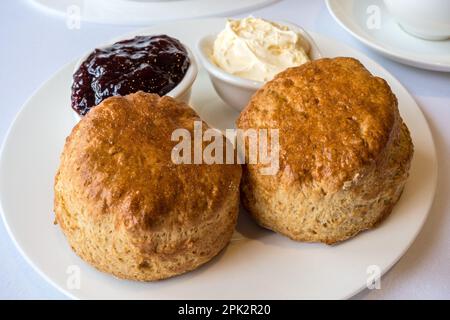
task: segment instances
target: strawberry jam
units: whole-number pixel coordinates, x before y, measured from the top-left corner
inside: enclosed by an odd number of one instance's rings
[[[95,49],[80,66],[73,76],[72,95],[72,107],[79,115],[83,116],[92,108],[110,96],[123,95],[140,91],[151,93],[156,93],[163,96],[173,89],[183,78],[189,67],[190,62],[187,51],[179,41],[166,35],[157,35],[153,36],[138,36],[132,39],[121,41],[105,48]]]

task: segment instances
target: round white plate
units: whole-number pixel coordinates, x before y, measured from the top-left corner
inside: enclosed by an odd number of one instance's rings
[[[336,21],[346,30],[356,38],[366,45],[384,55],[398,62],[420,68],[438,71],[450,72],[450,40],[442,41],[430,41],[417,38],[405,32],[394,20],[388,12],[382,0],[327,0],[326,2],[329,11]]]
[[[83,21],[99,23],[126,25],[148,25],[163,21],[199,18],[201,17],[220,16],[230,15],[251,10],[273,3],[278,0],[165,0],[28,0],[40,8],[50,12],[64,16],[68,19],[72,19],[70,23],[75,22],[78,17]]]
[[[415,146],[415,152],[410,176],[402,197],[391,216],[376,229],[361,234],[350,240],[335,246],[299,243],[259,227],[249,219],[245,212],[241,212],[234,240],[220,255],[204,266],[187,274],[155,283],[143,283],[120,280],[96,270],[85,263],[73,253],[59,227],[53,224],[53,179],[65,139],[74,124],[70,103],[70,84],[74,62],[64,67],[49,80],[28,100],[9,131],[0,159],[0,202],[5,223],[18,248],[30,263],[42,276],[67,295],[76,298],[175,299],[291,299],[314,298],[348,298],[364,288],[373,265],[383,274],[404,254],[420,230],[427,216],[434,195],[437,173],[435,149],[429,128],[418,106],[402,85],[384,69],[362,54],[329,38],[311,33],[324,56],[354,56],[363,62],[371,72],[386,79],[398,98],[401,113],[410,129]],[[238,114],[218,98],[204,70],[200,69],[198,78],[193,88],[192,105],[208,123],[221,129],[231,128]],[[198,39],[206,33],[217,32],[225,25],[225,19],[212,19],[187,21],[151,27],[128,36],[165,33],[176,37],[194,49]],[[80,271],[81,281],[78,289],[71,286],[76,269]]]

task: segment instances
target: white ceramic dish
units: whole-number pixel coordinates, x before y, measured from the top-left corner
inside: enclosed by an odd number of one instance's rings
[[[167,1],[161,0],[130,0],[30,0],[28,1],[40,9],[59,15],[67,19],[67,24],[76,27],[78,21],[82,23],[84,21],[98,23],[126,25],[149,25],[165,21],[171,21],[185,19],[189,19],[213,16],[222,16],[235,14],[256,9],[273,3],[278,0],[185,0]]]
[[[187,51],[190,62],[189,68],[180,83],[179,83],[169,92],[166,95],[183,102],[189,104],[190,99],[192,90],[191,89],[194,82],[197,76],[198,72],[198,65],[195,56],[192,52],[188,45],[182,44]],[[91,50],[78,60],[73,69],[73,73],[75,73],[83,62],[84,62],[93,51]],[[125,40],[130,38],[124,37],[119,37],[97,47],[98,48],[102,48],[107,47],[117,42]],[[77,112],[73,110],[74,117],[78,121],[82,118]],[[72,87],[73,79],[72,77],[72,81],[70,86]]]
[[[108,299],[291,299],[314,298],[334,299],[347,298],[366,287],[369,267],[376,265],[383,274],[404,254],[419,232],[426,218],[432,202],[436,184],[437,170],[435,149],[430,130],[422,113],[410,94],[391,74],[366,56],[336,41],[317,34],[311,34],[325,56],[352,56],[360,60],[371,72],[386,79],[398,98],[400,111],[410,130],[415,147],[410,177],[401,199],[390,216],[377,228],[336,246],[298,243],[259,227],[249,219],[245,212],[241,212],[234,241],[217,257],[203,267],[184,275],[155,283],[143,283],[121,280],[99,272],[85,263],[74,254],[59,228],[53,224],[53,180],[63,145],[74,124],[70,106],[70,85],[72,72],[75,62],[65,66],[50,79],[28,100],[10,128],[0,156],[0,206],[6,227],[18,249],[34,269],[57,288],[69,296],[75,298]],[[201,69],[193,87],[191,103],[201,117],[214,127],[221,129],[232,127],[238,112],[222,102],[215,92],[205,71]],[[223,27],[224,19],[210,19],[197,21],[186,21],[149,28],[133,34],[168,33],[192,47],[205,33],[217,31]],[[69,286],[73,274],[80,274],[80,287]]]
[[[420,68],[438,71],[450,72],[450,40],[442,41],[434,41],[424,40],[413,36],[404,31],[392,17],[387,10],[382,0],[326,0],[327,6],[330,13],[341,26],[356,38],[363,43],[381,54],[398,62]],[[368,29],[368,18],[373,19],[377,17],[373,15],[378,15],[380,19],[380,29],[369,23],[372,29]]]
[[[252,96],[265,82],[255,81],[230,74],[223,70],[212,62],[211,59],[214,42],[219,32],[207,35],[200,39],[197,45],[197,50],[199,54],[199,59],[209,75],[213,85],[218,95],[228,104],[240,112],[244,108]],[[322,57],[320,50],[311,36],[302,28],[292,23],[283,21],[279,21],[279,23],[287,26],[294,30],[310,43],[310,50],[309,55],[313,61]]]

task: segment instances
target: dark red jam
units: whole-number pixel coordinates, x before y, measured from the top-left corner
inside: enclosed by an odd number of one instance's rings
[[[118,42],[108,47],[96,50],[90,54],[75,73],[73,77],[72,94],[72,107],[79,115],[83,116],[92,108],[110,96],[124,95],[142,90],[149,93],[156,93],[162,96],[172,90],[183,78],[190,64],[187,51],[179,41],[166,35],[157,35],[155,36],[138,36],[132,39]]]

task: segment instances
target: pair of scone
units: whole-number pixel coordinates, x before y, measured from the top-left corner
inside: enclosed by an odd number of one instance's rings
[[[385,81],[372,75],[356,60],[347,58],[317,60],[282,72],[256,93],[236,122],[239,129],[279,129],[279,171],[274,175],[261,175],[259,164],[238,165],[234,164],[174,164],[171,159],[171,152],[176,143],[171,139],[172,131],[181,128],[187,129],[193,138],[194,122],[201,120],[191,108],[170,98],[140,92],[123,97],[109,98],[93,109],[75,127],[66,142],[55,182],[55,207],[56,219],[76,253],[99,270],[124,278],[147,281],[166,278],[192,270],[210,260],[226,246],[233,233],[238,213],[240,189],[243,204],[259,224],[296,240],[331,243],[344,240],[375,225],[390,213],[401,193],[408,174],[413,148],[409,133],[399,114],[396,99]]]

